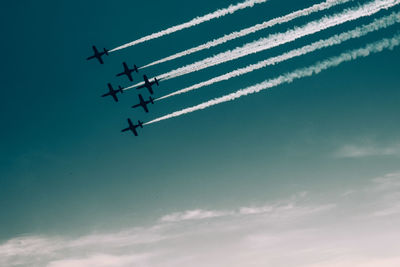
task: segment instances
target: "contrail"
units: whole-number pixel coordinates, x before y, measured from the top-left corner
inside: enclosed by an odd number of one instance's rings
[[[207,86],[219,82],[223,81],[263,68],[267,66],[272,65],[291,59],[295,57],[304,55],[323,48],[333,46],[354,38],[358,38],[372,32],[386,28],[400,22],[400,12],[398,12],[379,19],[375,19],[372,23],[363,26],[357,27],[353,30],[332,36],[331,38],[325,40],[321,40],[294,50],[288,52],[278,56],[267,59],[233,71],[208,80],[174,92],[154,100],[157,101],[168,98],[172,96],[181,94]]]
[[[273,34],[266,38],[262,38],[259,40],[234,49],[234,50],[224,52],[216,55],[180,68],[171,71],[158,76],[159,80],[167,80],[204,69],[213,66],[259,52],[281,45],[291,42],[297,39],[344,23],[375,14],[384,9],[388,9],[400,3],[400,0],[376,0],[355,8],[348,9],[338,14],[323,18],[319,20],[311,22],[301,27],[297,27],[284,33]],[[143,83],[139,83],[123,89],[126,90],[136,87]]]
[[[159,60],[158,60],[139,68],[141,69],[149,67],[158,64],[173,60],[202,50],[211,48],[227,42],[256,32],[273,26],[278,24],[282,24],[290,21],[294,19],[312,14],[312,13],[322,11],[330,8],[334,6],[348,2],[353,0],[326,0],[328,1],[318,4],[316,4],[308,8],[293,12],[284,16],[273,19],[256,25],[242,30],[233,32],[220,38],[210,41],[204,44],[198,46],[175,54]]]
[[[260,91],[275,87],[285,83],[290,83],[297,79],[312,76],[330,68],[335,67],[345,62],[351,61],[361,57],[366,57],[373,53],[377,53],[387,49],[391,50],[400,44],[400,34],[396,34],[393,38],[389,39],[386,38],[376,42],[369,44],[363,48],[353,50],[340,54],[339,56],[333,57],[306,68],[299,69],[289,73],[280,76],[274,79],[268,80],[263,82],[224,96],[210,100],[201,104],[178,111],[172,113],[155,119],[144,124],[147,125],[164,120],[176,117],[213,106],[222,103],[234,100],[243,96],[260,92]]]
[[[192,27],[211,20],[222,17],[226,15],[235,13],[237,11],[252,7],[256,4],[264,3],[269,0],[246,0],[246,1],[239,3],[235,5],[231,5],[226,8],[217,10],[211,13],[204,15],[200,17],[197,17],[185,23],[171,27],[167,29],[154,33],[131,42],[120,46],[113,49],[108,52],[113,52],[151,40],[188,28]]]

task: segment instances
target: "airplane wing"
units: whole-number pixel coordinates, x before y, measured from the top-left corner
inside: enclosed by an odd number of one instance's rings
[[[118,98],[117,98],[116,94],[114,94],[112,95],[114,100],[116,101],[114,102],[118,102]]]
[[[100,64],[104,64],[103,60],[102,59],[100,55],[97,59],[99,60]]]
[[[129,71],[127,74],[127,75],[130,81],[133,81],[132,75]]]
[[[132,129],[133,134],[136,136],[138,136],[138,134],[136,130],[137,129]]]
[[[149,111],[147,107],[147,105],[143,105],[143,109],[144,109],[147,114]]]

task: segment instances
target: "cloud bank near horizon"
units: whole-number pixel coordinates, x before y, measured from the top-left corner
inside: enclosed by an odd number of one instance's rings
[[[160,217],[153,225],[128,229],[112,233],[97,233],[79,237],[35,235],[14,238],[0,244],[0,266],[47,266],[54,267],[113,266],[117,267],[136,266],[230,266],[236,267],[249,266],[320,266],[324,267],[337,266],[399,266],[400,262],[399,254],[400,232],[396,226],[400,219],[400,172],[394,172],[373,179],[361,189],[346,191],[351,193],[336,192],[332,197],[318,199],[317,194],[302,192],[285,200],[277,201],[260,205],[248,205],[229,210],[196,209],[168,214]]]

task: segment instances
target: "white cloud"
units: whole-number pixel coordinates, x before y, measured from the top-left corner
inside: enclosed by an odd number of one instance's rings
[[[270,212],[273,212],[274,208],[274,206],[265,206],[261,207],[243,207],[239,209],[239,213],[245,215],[258,214]],[[288,208],[291,206],[287,207]]]
[[[96,254],[90,256],[86,258],[72,259],[66,259],[53,261],[48,264],[48,267],[86,267],[90,266],[103,267],[109,267],[130,266],[145,261],[147,257],[146,255],[114,255],[100,254]]]
[[[197,220],[214,218],[229,215],[230,213],[231,212],[221,211],[205,210],[199,209],[195,209],[197,210],[190,210],[182,212],[178,212],[170,214],[163,216],[160,220],[163,222],[177,222],[191,220]]]
[[[338,149],[334,154],[337,158],[355,158],[375,156],[389,156],[400,155],[400,144],[396,144],[389,146],[380,146],[373,144],[368,143],[363,145],[357,145],[351,144],[345,145]]]
[[[391,203],[391,207],[389,207],[383,208],[374,212],[373,211],[373,216],[388,216],[393,215],[400,214],[400,201],[398,202]]]
[[[378,177],[372,180],[374,184],[366,191],[371,192],[375,192],[381,194],[382,196],[374,205],[377,207],[375,211],[372,212],[372,216],[376,216],[380,217],[383,216],[387,216],[400,215],[400,172],[394,172],[385,175],[381,177]]]
[[[400,221],[400,173],[392,173],[374,179],[363,188],[359,188],[344,198],[342,193],[336,194],[335,198],[323,203],[311,199],[311,194],[301,193],[282,201],[278,201],[261,205],[248,205],[230,210],[208,210],[198,209],[178,212],[163,216],[152,225],[145,227],[138,227],[112,233],[97,233],[79,237],[28,236],[11,239],[0,245],[0,266],[69,267],[97,266],[124,267],[132,266],[147,267],[218,267],[222,266],[239,267],[247,266],[254,267],[268,266],[285,267],[376,266],[391,267],[400,265],[400,231],[397,226]]]
[[[378,190],[390,190],[396,187],[400,187],[400,172],[393,172],[395,173],[390,173],[385,175],[381,177],[376,177],[378,178],[373,179],[374,184],[375,182],[374,188]]]
[[[380,259],[371,259],[369,258],[365,259],[339,260],[332,262],[321,262],[317,264],[314,264],[308,267],[398,267],[400,262],[400,257],[390,257],[392,258]]]

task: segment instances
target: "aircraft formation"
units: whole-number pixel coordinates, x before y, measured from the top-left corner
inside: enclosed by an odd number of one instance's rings
[[[390,14],[375,17],[372,21],[372,16],[400,5],[400,0],[365,0],[363,4],[358,4],[333,11],[330,15],[311,19],[300,25],[288,26],[287,29],[275,31],[273,27],[284,24],[301,17],[307,18],[313,13],[321,12],[337,6],[350,4],[353,0],[324,0],[324,1],[292,12],[285,15],[265,20],[252,26],[223,35],[218,38],[204,42],[153,61],[139,67],[122,62],[123,71],[115,75],[118,77],[125,76],[131,81],[135,80],[133,75],[146,68],[167,62],[218,46],[239,38],[243,38],[256,32],[271,28],[265,36],[257,39],[247,40],[242,44],[195,61],[158,74],[158,78],[150,79],[143,74],[143,82],[124,88],[119,85],[116,89],[109,83],[107,92],[101,96],[111,96],[117,103],[119,95],[132,88],[139,90],[138,101],[131,107],[142,109],[147,113],[151,104],[158,101],[183,94],[232,79],[300,57],[305,57],[309,54],[347,42],[387,28],[393,27],[400,22],[400,12],[394,11]],[[355,49],[346,50],[340,54],[317,61],[315,64],[295,69],[290,72],[282,72],[263,81],[205,101],[201,103],[174,111],[145,122],[140,122],[136,125],[129,120],[129,127],[123,131],[131,130],[137,136],[137,128],[184,115],[253,94],[299,79],[315,75],[326,69],[336,67],[343,63],[396,47],[400,45],[400,33],[388,38],[384,38]],[[296,43],[298,39],[305,38],[344,24],[371,17],[368,23],[362,23],[349,30],[339,31],[327,38],[302,45],[268,57],[210,78],[174,91],[153,100],[154,85],[159,85],[159,81],[165,82],[169,80],[240,59],[290,43]],[[114,52],[182,30],[193,27],[203,22],[233,13],[238,10],[251,7],[269,0],[244,0],[244,2],[217,11],[142,37],[109,50],[105,49],[99,50],[93,45],[93,54],[87,60],[97,60],[100,64],[104,64],[103,58]],[[150,94],[149,98],[144,94]]]
[[[154,93],[153,86],[155,85],[159,86],[159,80],[156,78],[150,81],[144,73],[143,78],[144,84],[135,88],[139,90],[143,89],[147,89],[148,93],[153,96]],[[125,76],[130,80],[128,81],[133,81],[132,73],[139,73],[139,69],[135,64],[131,69],[126,62],[122,62],[123,70],[121,73],[116,74],[117,77]],[[118,89],[114,89],[111,83],[108,83],[108,92],[104,93],[101,97],[111,96],[115,102],[119,102],[118,94],[123,94],[125,89],[121,86],[118,86]],[[103,56],[108,56],[110,51],[105,48],[100,53],[96,46],[92,46],[93,51],[93,55],[88,57],[87,60],[97,59],[100,64],[104,64]],[[147,113],[149,112],[148,105],[150,104],[154,104],[154,98],[151,96],[146,101],[143,97],[142,94],[138,94],[139,103],[132,106],[132,108],[136,108],[141,107]],[[121,130],[121,132],[131,131],[135,136],[138,136],[137,128],[143,128],[143,122],[138,119],[138,124],[134,124],[131,119],[127,118],[128,127]]]

